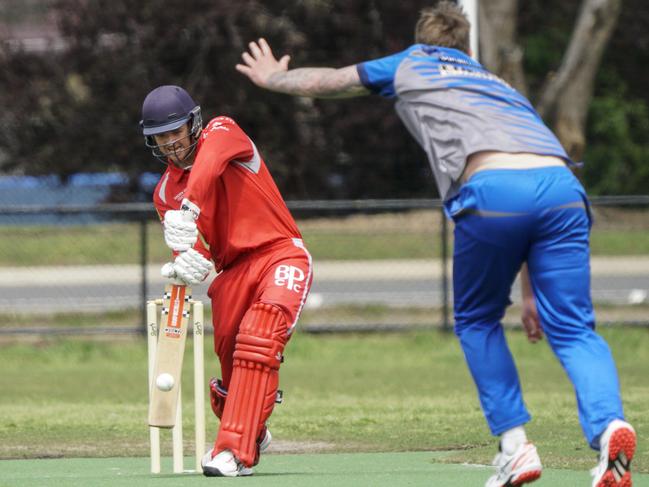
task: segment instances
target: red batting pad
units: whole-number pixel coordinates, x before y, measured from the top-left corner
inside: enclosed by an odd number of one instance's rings
[[[255,303],[243,318],[236,340],[232,377],[228,391],[228,397],[221,420],[221,426],[214,449],[215,454],[228,448],[245,465],[250,467],[256,464],[259,456],[257,439],[274,407],[278,385],[278,372],[287,338],[287,324],[283,313],[278,307],[269,304]]]

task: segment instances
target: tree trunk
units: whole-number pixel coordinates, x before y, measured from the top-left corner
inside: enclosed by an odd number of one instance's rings
[[[589,106],[593,95],[594,80],[605,48],[617,22],[620,12],[621,0],[583,0],[574,31],[558,72],[549,76],[541,92],[541,96],[537,108],[541,116],[549,122],[568,153],[575,160],[580,160],[583,155],[585,143],[585,124]]]
[[[485,67],[508,82],[526,97],[527,87],[522,63],[523,51],[516,41],[518,0],[490,0],[485,2],[481,2],[479,6],[479,12],[480,60]]]

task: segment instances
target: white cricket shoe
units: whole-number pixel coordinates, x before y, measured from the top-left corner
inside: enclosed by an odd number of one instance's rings
[[[630,468],[630,464],[635,452],[636,446],[636,433],[631,425],[621,420],[613,420],[607,427],[600,439],[600,457],[598,465],[590,471],[593,478],[592,487],[632,487],[632,482]]]
[[[535,446],[532,443],[528,442],[520,445],[513,455],[507,455],[501,451],[494,459],[493,464],[497,469],[497,473],[488,480],[484,487],[513,487],[532,482],[540,478],[542,471],[542,465]]]
[[[210,477],[226,477],[249,476],[254,474],[253,469],[245,466],[235,457],[231,451],[227,449],[220,452],[212,458],[213,449],[210,449],[203,457],[201,463],[204,475]]]
[[[259,452],[261,453],[268,449],[270,445],[272,440],[272,436],[269,429],[265,426],[265,433],[263,438],[259,443]]]

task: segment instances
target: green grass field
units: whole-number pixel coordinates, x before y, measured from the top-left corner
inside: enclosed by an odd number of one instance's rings
[[[481,486],[492,470],[484,466],[449,464],[443,462],[447,454],[443,452],[393,452],[389,453],[361,453],[269,455],[257,468],[254,476],[240,479],[208,479],[196,473],[187,473],[182,475],[162,474],[154,476],[147,474],[147,459],[138,458],[75,459],[26,461],[3,461],[0,465],[3,469],[0,487],[77,487],[129,486],[150,487],[177,487],[220,484],[273,487],[309,486],[314,487],[348,487],[369,486],[373,487],[416,486]],[[541,479],[533,485],[540,487],[570,487],[590,485],[589,473],[546,468]],[[634,475],[634,486],[641,487],[649,484],[649,475]],[[170,462],[166,462],[167,472],[170,468]]]
[[[362,215],[340,218],[306,220],[298,222],[306,243],[315,260],[396,259],[435,258],[441,257],[440,216],[438,210],[412,212],[400,214]],[[140,229],[138,223],[130,224],[109,224],[78,226],[37,226],[0,228],[0,266],[85,265],[137,264],[140,258]],[[596,222],[592,235],[592,255],[620,256],[649,254],[649,228],[645,214],[618,213],[602,215],[600,224]],[[149,262],[163,262],[169,258],[169,252],[164,243],[160,223],[153,221],[147,225]],[[449,240],[452,240],[452,225],[449,225]]]
[[[490,470],[461,464],[489,464],[496,450],[496,441],[489,435],[455,336],[434,331],[393,334],[312,336],[298,333],[289,346],[280,382],[286,398],[271,418],[275,449],[292,455],[269,455],[258,468],[259,477],[244,482],[270,485],[423,485],[438,477],[442,486],[482,485]],[[3,367],[0,382],[0,459],[33,459],[0,462],[0,486],[45,485],[151,485],[147,471],[148,437],[146,425],[146,349],[142,339],[124,338],[118,341],[55,338],[26,342],[6,342],[0,345]],[[527,403],[534,417],[527,432],[538,447],[549,474],[536,485],[589,485],[587,470],[595,464],[595,453],[587,448],[580,432],[572,388],[545,344],[529,345],[520,332],[509,332],[511,347],[518,364]],[[649,474],[649,450],[642,434],[649,430],[649,331],[640,329],[604,328],[601,333],[607,338],[617,360],[628,418],[641,435],[633,470]],[[191,372],[189,365],[185,371],[184,404],[186,453],[190,455],[192,431]],[[45,462],[39,458],[82,457],[89,460]],[[205,365],[207,377],[218,374],[213,361]],[[163,475],[154,485],[171,485],[175,480]],[[649,476],[638,475],[634,485],[649,485]],[[214,433],[217,420],[209,418],[208,437]],[[177,486],[206,480],[190,476]],[[399,457],[390,452],[421,452]],[[355,457],[355,452],[384,455]],[[206,357],[211,358],[210,345],[206,342]]]

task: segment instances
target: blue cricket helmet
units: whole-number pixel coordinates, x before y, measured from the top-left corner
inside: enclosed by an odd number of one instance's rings
[[[152,149],[153,154],[158,158],[163,157],[159,147],[156,143],[154,136],[166,132],[178,129],[185,124],[190,124],[190,135],[193,139],[195,145],[202,130],[201,108],[183,88],[173,85],[164,85],[156,88],[147,95],[142,106],[142,118],[140,123],[146,146]]]
[[[142,119],[140,123],[144,136],[150,136],[177,129],[184,124],[189,122],[195,109],[200,108],[183,88],[172,85],[163,85],[151,91],[146,97],[142,106]]]

